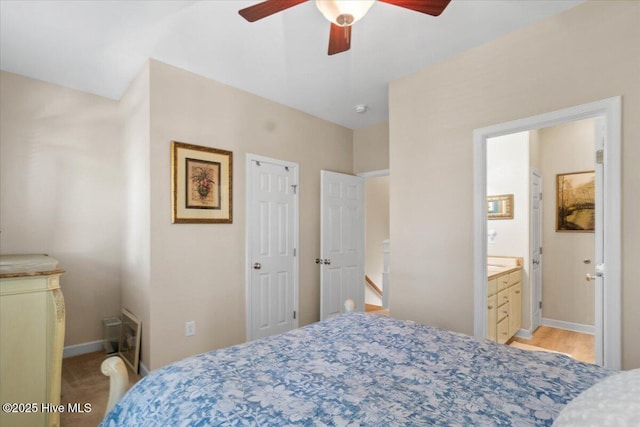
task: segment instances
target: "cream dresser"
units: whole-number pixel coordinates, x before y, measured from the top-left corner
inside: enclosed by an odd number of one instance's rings
[[[65,308],[63,295],[60,286],[60,276],[63,272],[58,266],[58,261],[45,255],[0,255],[0,402],[3,406],[0,415],[0,426],[22,427],[59,426],[61,371],[65,324]]]
[[[521,327],[522,311],[522,258],[512,257],[488,257],[488,286],[487,309],[487,339],[503,344],[516,334]]]

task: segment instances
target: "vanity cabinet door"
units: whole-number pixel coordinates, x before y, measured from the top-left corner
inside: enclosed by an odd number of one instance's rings
[[[505,290],[500,291],[497,296],[497,300],[498,306],[502,306],[504,304],[509,303],[510,299],[509,300],[510,294],[509,289],[505,289]],[[498,315],[498,319],[500,319],[505,316]]]
[[[521,282],[522,272],[522,271],[523,270],[519,269],[515,271],[510,273],[509,274],[509,286],[516,284]]]
[[[496,341],[497,333],[497,295],[493,295],[488,297],[487,302],[487,333],[486,338],[492,341]]]
[[[518,332],[521,327],[522,309],[522,296],[521,290],[522,286],[521,283],[517,283],[517,284],[509,288],[509,332],[510,336],[514,335]]]
[[[510,338],[509,331],[509,317],[507,316],[498,322],[497,327],[497,342],[501,344],[505,344],[508,340]]]

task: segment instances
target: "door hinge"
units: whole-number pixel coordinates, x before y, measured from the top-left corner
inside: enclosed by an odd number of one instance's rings
[[[605,265],[602,263],[600,263],[595,266],[595,272],[596,276],[601,277],[603,277],[605,272]]]
[[[596,151],[596,164],[603,164],[604,150],[602,149],[600,149]]]
[[[542,309],[543,305],[543,302],[541,301],[539,301],[539,309]]]
[[[539,252],[540,255],[544,254],[543,253],[543,249],[544,248],[540,247]]]
[[[295,310],[293,313],[293,319],[296,319],[297,315],[297,313]]]
[[[293,248],[293,257],[296,257],[297,255],[297,249],[295,248]]]
[[[297,189],[298,185],[294,184],[291,185],[291,186],[293,190],[293,194],[297,194]]]

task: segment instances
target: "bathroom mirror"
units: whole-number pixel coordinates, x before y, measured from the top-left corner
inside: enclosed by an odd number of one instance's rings
[[[488,208],[487,217],[489,220],[504,219],[514,219],[513,208],[513,194],[507,194],[505,195],[495,195],[487,197],[487,202]]]

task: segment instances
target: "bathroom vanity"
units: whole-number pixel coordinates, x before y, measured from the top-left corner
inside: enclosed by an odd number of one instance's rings
[[[488,257],[488,263],[487,267],[488,275],[487,320],[487,339],[503,344],[516,334],[521,327],[522,307],[522,271],[523,259],[519,257]]]

